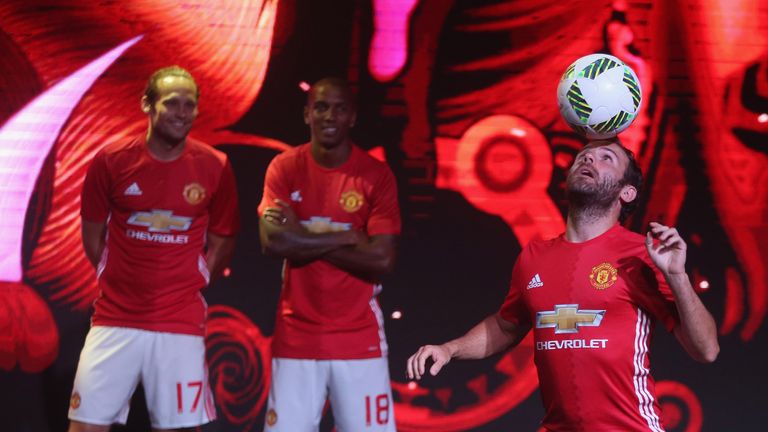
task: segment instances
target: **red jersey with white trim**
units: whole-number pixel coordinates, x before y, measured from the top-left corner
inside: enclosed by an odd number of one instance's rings
[[[233,173],[225,154],[202,142],[187,138],[184,150],[176,160],[166,162],[158,161],[149,154],[145,138],[141,137],[107,146],[94,157],[84,182],[81,200],[81,216],[87,221],[108,223],[106,245],[97,271],[100,293],[94,304],[93,324],[197,335],[203,335],[206,306],[200,290],[210,282],[203,248],[207,231],[222,236],[234,236],[239,227],[236,186]]]
[[[283,284],[278,309],[272,348],[275,357],[310,359],[360,359],[385,356],[387,348],[383,327],[383,317],[375,297],[382,287],[363,280],[320,259],[298,267],[285,259],[283,273]],[[401,224],[395,179],[387,165],[373,158],[354,145],[347,163],[333,169],[325,168],[316,163],[310,152],[310,144],[306,144],[277,155],[266,170],[264,195],[258,209],[260,216],[268,206],[276,206],[274,199],[280,199],[290,204],[303,225],[310,231],[319,233],[354,229],[363,231],[369,236],[400,233]]]
[[[655,321],[659,318],[669,331],[679,322],[671,291],[663,277],[651,261],[645,246],[645,237],[629,231],[618,224],[600,236],[582,243],[569,243],[563,236],[547,241],[532,241],[521,253],[514,267],[510,291],[500,311],[501,317],[512,323],[531,326],[535,343],[534,357],[546,414],[542,424],[549,431],[663,431],[653,378],[650,374],[648,353]]]

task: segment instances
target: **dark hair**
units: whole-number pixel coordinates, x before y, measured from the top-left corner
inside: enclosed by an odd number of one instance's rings
[[[150,103],[154,103],[156,101],[158,94],[158,82],[164,78],[170,76],[174,76],[187,78],[195,84],[196,90],[196,95],[199,99],[200,92],[196,82],[192,76],[187,70],[176,65],[166,67],[156,70],[150,77],[144,91],[144,95]]]
[[[643,175],[638,163],[633,152],[622,145],[617,140],[617,142],[628,157],[628,164],[626,169],[622,178],[622,185],[631,185],[637,190],[636,198],[630,202],[622,202],[622,206],[619,218],[620,222],[625,222],[628,217],[636,210],[639,205],[640,197],[642,191]]]
[[[323,78],[313,83],[307,94],[307,105],[309,105],[311,99],[314,95],[317,88],[324,86],[328,86],[336,88],[340,90],[348,96],[349,103],[350,103],[354,109],[356,106],[356,97],[349,82],[343,78],[333,76],[329,77]]]

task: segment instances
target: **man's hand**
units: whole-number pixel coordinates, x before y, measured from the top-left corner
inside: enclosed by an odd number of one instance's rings
[[[295,212],[288,203],[279,199],[275,199],[276,207],[269,207],[264,210],[264,219],[271,223],[284,227],[286,229],[293,230],[301,228],[301,225]]]
[[[646,236],[646,246],[650,257],[653,262],[666,277],[685,274],[685,265],[687,249],[687,245],[675,228],[666,226],[655,222],[651,222],[649,231]],[[654,244],[654,239],[658,239],[658,243]]]
[[[425,366],[427,359],[431,358],[434,362],[429,371],[432,376],[437,375],[442,368],[453,358],[447,346],[445,345],[427,345],[420,347],[418,351],[409,358],[407,362],[407,378],[419,380],[425,374]]]
[[[286,202],[279,199],[274,199],[276,206],[272,206],[265,209],[260,220],[259,230],[260,239],[263,250],[270,254],[291,260],[297,263],[304,263],[318,259],[327,254],[338,249],[355,247],[368,242],[368,236],[360,230],[352,230],[333,232],[313,232],[313,228],[303,225],[293,208]]]

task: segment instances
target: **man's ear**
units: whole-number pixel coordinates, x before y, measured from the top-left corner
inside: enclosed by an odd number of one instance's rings
[[[636,199],[638,194],[637,189],[633,186],[629,185],[625,185],[622,189],[620,193],[620,198],[622,202],[626,203],[630,203]]]
[[[141,102],[141,109],[145,114],[149,114],[151,110],[151,104],[148,99],[146,95],[142,97]]]
[[[304,124],[309,125],[310,123],[310,109],[308,105],[305,105],[303,111]]]

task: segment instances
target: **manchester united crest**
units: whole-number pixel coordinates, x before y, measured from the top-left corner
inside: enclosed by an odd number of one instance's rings
[[[275,410],[271,408],[267,411],[266,416],[266,421],[267,425],[272,426],[274,426],[277,422],[277,414]]]
[[[615,283],[617,279],[617,269],[609,263],[605,262],[598,265],[592,268],[592,271],[589,277],[590,281],[594,288],[601,290],[607,289]]]
[[[70,404],[71,408],[75,410],[79,408],[81,403],[81,398],[78,392],[76,390],[72,395],[70,400]]]
[[[351,213],[355,212],[361,208],[364,202],[362,194],[353,190],[352,190],[342,193],[340,200],[340,204],[343,209],[347,212]]]
[[[184,187],[183,194],[184,198],[189,204],[194,205],[201,203],[204,199],[206,195],[206,190],[198,183],[194,182],[188,184]]]

